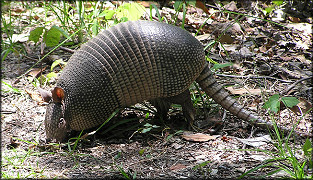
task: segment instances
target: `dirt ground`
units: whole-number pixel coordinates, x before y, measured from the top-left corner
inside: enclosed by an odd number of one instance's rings
[[[118,114],[98,133],[78,142],[76,148],[73,142],[70,147],[66,144],[46,144],[44,126],[45,106],[35,100],[38,92],[32,83],[34,75],[29,72],[26,76],[18,77],[29,69],[38,58],[39,51],[32,44],[28,44],[33,51],[26,56],[17,56],[11,53],[2,63],[1,81],[13,86],[13,88],[1,83],[1,169],[3,178],[126,178],[140,178],[163,179],[174,178],[181,179],[216,178],[229,179],[236,178],[251,169],[265,162],[270,156],[254,149],[267,150],[277,152],[274,143],[278,141],[271,136],[268,130],[254,127],[225,111],[213,102],[209,105],[199,107],[196,124],[201,124],[201,135],[197,134],[193,140],[188,139],[188,131],[180,108],[176,106],[170,111],[168,119],[164,124],[160,123],[146,133],[140,132],[146,123],[155,124],[154,116],[150,114],[146,119],[146,113],[130,108],[123,110]],[[220,46],[216,46],[212,51],[210,56],[214,61],[221,63],[234,62],[233,66],[220,69],[216,72],[216,77],[220,83],[224,84],[237,100],[248,109],[260,115],[267,121],[271,121],[271,117],[268,112],[262,108],[266,100],[273,94],[278,94],[299,98],[305,110],[312,101],[312,40],[312,31],[305,30],[306,26],[312,26],[312,18],[302,23],[284,22],[289,28],[285,28],[262,21],[251,21],[247,18],[239,27],[235,25],[229,30],[224,43],[224,47],[229,53],[228,59]],[[291,109],[281,109],[280,113],[274,116],[278,124],[291,129],[293,124],[301,119],[295,130],[309,136],[312,132],[312,114],[308,113],[302,118]],[[229,22],[215,22],[205,25],[198,38],[204,47],[213,39],[218,36],[220,32]],[[199,15],[199,9],[190,10],[185,29],[195,34],[197,21],[203,21],[205,15]],[[59,49],[53,52],[54,59],[61,58],[66,61],[72,54]],[[292,137],[290,141],[291,145],[298,149],[305,143],[305,137]],[[260,169],[249,174],[253,176],[264,175],[272,170],[274,166]],[[287,173],[279,172],[267,178],[288,177]],[[50,72],[49,62],[35,68],[48,67],[43,72],[43,76]],[[204,120],[204,108],[210,112],[210,123]],[[104,131],[120,122],[125,122],[106,132]],[[171,10],[164,8],[165,17]],[[243,92],[244,88],[250,90],[250,95]],[[209,138],[206,140],[194,140],[199,137]],[[299,152],[297,156],[300,160],[303,155]],[[44,89],[53,88],[52,83]],[[255,44],[254,52],[249,47]],[[234,88],[228,87],[235,84]],[[33,69],[33,73],[39,72]],[[211,102],[209,98],[204,99]],[[197,16],[191,13],[198,13]]]

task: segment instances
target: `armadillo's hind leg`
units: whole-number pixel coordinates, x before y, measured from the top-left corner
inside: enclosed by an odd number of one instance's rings
[[[171,104],[178,104],[182,106],[183,114],[186,119],[187,119],[189,128],[193,126],[192,125],[194,121],[195,115],[195,111],[193,105],[191,101],[191,98],[189,90],[187,89],[182,93],[175,96],[164,98],[160,98],[150,101],[156,108],[158,112],[159,116],[160,116],[164,119],[162,120],[166,119],[168,110],[169,110]]]

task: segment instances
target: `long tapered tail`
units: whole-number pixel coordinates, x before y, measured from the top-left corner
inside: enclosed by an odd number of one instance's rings
[[[209,67],[205,67],[204,69],[196,80],[196,81],[200,86],[206,93],[209,96],[217,103],[221,105],[222,107],[230,112],[239,118],[248,122],[252,125],[265,129],[268,128],[274,131],[274,127],[272,123],[264,120],[260,117],[254,114],[250,111],[246,109],[241,105],[233,98],[230,95],[223,87],[222,85],[217,82],[212,73],[209,69]],[[278,128],[286,133],[290,132],[291,130],[284,127],[278,126]],[[297,135],[309,137],[311,135],[304,133],[300,133],[295,131]]]

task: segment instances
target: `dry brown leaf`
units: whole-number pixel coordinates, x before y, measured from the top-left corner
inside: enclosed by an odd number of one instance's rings
[[[240,95],[245,94],[260,95],[262,93],[261,89],[249,89],[243,88],[235,89],[232,87],[226,87],[227,90],[231,92],[231,94]]]
[[[172,166],[171,165],[170,170],[174,171],[177,170],[185,169],[187,166],[182,164],[177,164]]]
[[[197,6],[195,7],[202,9],[207,15],[211,15],[210,14],[208,10],[205,5],[204,5],[202,1],[198,0],[197,0],[195,5]],[[213,18],[212,16],[211,18]]]
[[[289,20],[295,23],[300,23],[301,21],[301,19],[296,17],[289,16]]]
[[[223,34],[220,39],[221,44],[222,43],[231,44],[235,41],[234,40],[229,34]]]
[[[151,4],[153,4],[157,6],[158,8],[159,6],[160,5],[156,2],[152,1],[136,1],[136,3],[140,4],[146,8],[149,8]]]
[[[47,67],[47,66],[41,69],[42,68],[33,68],[28,74],[27,72],[27,76],[31,76],[31,81],[32,81],[36,78],[38,78],[41,74]]]
[[[231,2],[225,5],[224,8],[230,11],[237,11],[238,9],[235,2],[233,1],[231,1]]]
[[[239,140],[243,143],[254,147],[258,147],[269,143],[269,141],[270,143],[272,139],[271,139],[270,135],[263,135],[265,136],[251,138],[245,139],[238,138],[238,140]]]
[[[263,53],[267,51],[267,48],[265,46],[261,46],[260,48],[259,46],[259,52]]]
[[[197,39],[200,41],[209,39],[213,39],[212,38],[211,34],[204,34],[202,35],[196,36],[196,40]]]
[[[285,56],[281,56],[280,59],[284,61],[287,61],[288,62],[293,60],[294,58],[295,57]]]
[[[30,95],[32,99],[40,103],[43,103],[44,102],[40,94],[37,92],[25,89],[25,92]]]
[[[198,133],[194,134],[183,134],[182,136],[185,140],[189,141],[200,142],[204,142],[209,140],[216,139],[216,138],[217,137],[206,134],[201,133]]]
[[[300,115],[301,115],[301,111],[304,114],[312,108],[312,104],[305,99],[300,97],[299,99],[300,103],[299,103],[295,106],[294,106],[289,109],[295,113],[295,114]]]

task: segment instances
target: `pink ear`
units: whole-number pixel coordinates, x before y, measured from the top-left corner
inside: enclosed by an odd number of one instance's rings
[[[51,92],[49,91],[47,91],[39,87],[37,87],[38,90],[40,94],[44,101],[45,102],[49,102],[51,100],[52,96]]]
[[[65,95],[65,90],[64,92],[63,88],[59,87],[55,87],[51,92],[52,92],[52,98],[54,102],[58,102],[60,103],[63,99],[64,101]]]
[[[64,118],[60,118],[60,123],[59,121],[58,128],[60,128],[65,129],[66,127],[66,122]]]

